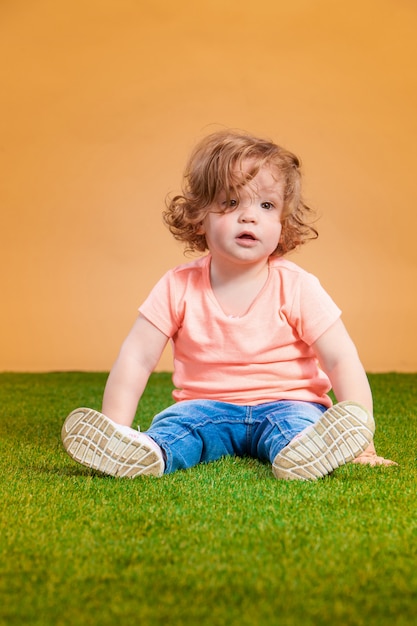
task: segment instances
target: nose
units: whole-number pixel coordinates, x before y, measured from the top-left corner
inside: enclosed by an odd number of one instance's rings
[[[257,220],[257,216],[256,207],[251,203],[244,203],[246,204],[241,203],[239,206],[239,221],[243,223],[255,223]]]

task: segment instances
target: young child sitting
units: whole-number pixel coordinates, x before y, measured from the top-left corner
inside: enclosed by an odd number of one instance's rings
[[[341,320],[341,312],[314,276],[284,258],[285,254],[318,235],[301,195],[300,163],[295,155],[274,143],[242,132],[219,131],[203,139],[192,153],[185,172],[182,194],[172,198],[163,216],[173,236],[186,244],[188,250],[209,253],[166,273],[147,297],[110,373],[104,393],[102,413],[88,408],[75,409],[67,418],[62,429],[62,440],[69,455],[81,464],[114,476],[160,475],[229,455],[250,456],[271,463],[275,478],[307,480],[322,477],[349,461],[390,465],[390,461],[377,456],[373,443],[374,424],[371,390],[356,349]],[[169,339],[172,345],[174,358],[174,404],[155,416],[149,429],[144,434],[131,428],[142,393]],[[333,406],[328,394],[332,387],[338,403]]]

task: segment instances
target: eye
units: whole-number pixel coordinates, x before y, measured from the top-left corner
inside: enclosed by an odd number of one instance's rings
[[[273,209],[274,207],[273,203],[271,202],[262,202],[261,204],[261,208],[263,208],[269,210]]]
[[[239,202],[235,199],[231,198],[229,201],[225,200],[221,202],[221,204],[224,209],[224,210],[233,209],[237,207],[238,203]]]

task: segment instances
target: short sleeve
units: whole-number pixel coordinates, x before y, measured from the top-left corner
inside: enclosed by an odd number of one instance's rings
[[[341,311],[330,296],[322,286],[317,278],[313,275],[307,272],[302,272],[299,277],[297,288],[294,299],[291,314],[292,321],[300,337],[309,347],[341,317]]]
[[[171,269],[158,281],[146,299],[139,308],[139,312],[163,333],[170,338],[174,336],[178,329],[179,325],[176,313],[176,302],[175,291],[174,274]]]

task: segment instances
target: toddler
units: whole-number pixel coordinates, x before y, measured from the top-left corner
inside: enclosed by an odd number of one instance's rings
[[[295,155],[272,142],[242,132],[220,131],[207,136],[195,148],[186,167],[182,192],[170,200],[163,217],[173,236],[185,244],[188,250],[207,254],[167,272],[148,295],[109,375],[104,394],[102,412],[79,407],[68,416],[62,428],[62,440],[69,455],[83,465],[113,476],[160,475],[218,459],[225,455],[251,456],[270,463],[275,478],[306,480],[321,478],[349,461],[388,465],[392,462],[377,456],[373,443],[374,426],[371,390],[355,347],[342,322],[339,309],[315,277],[285,258],[285,254],[318,235],[311,223],[310,208],[302,201],[300,163]],[[155,416],[149,429],[142,433],[131,428],[141,395],[168,341],[172,343],[174,362],[174,404]],[[332,388],[338,402],[333,406],[327,392]]]

